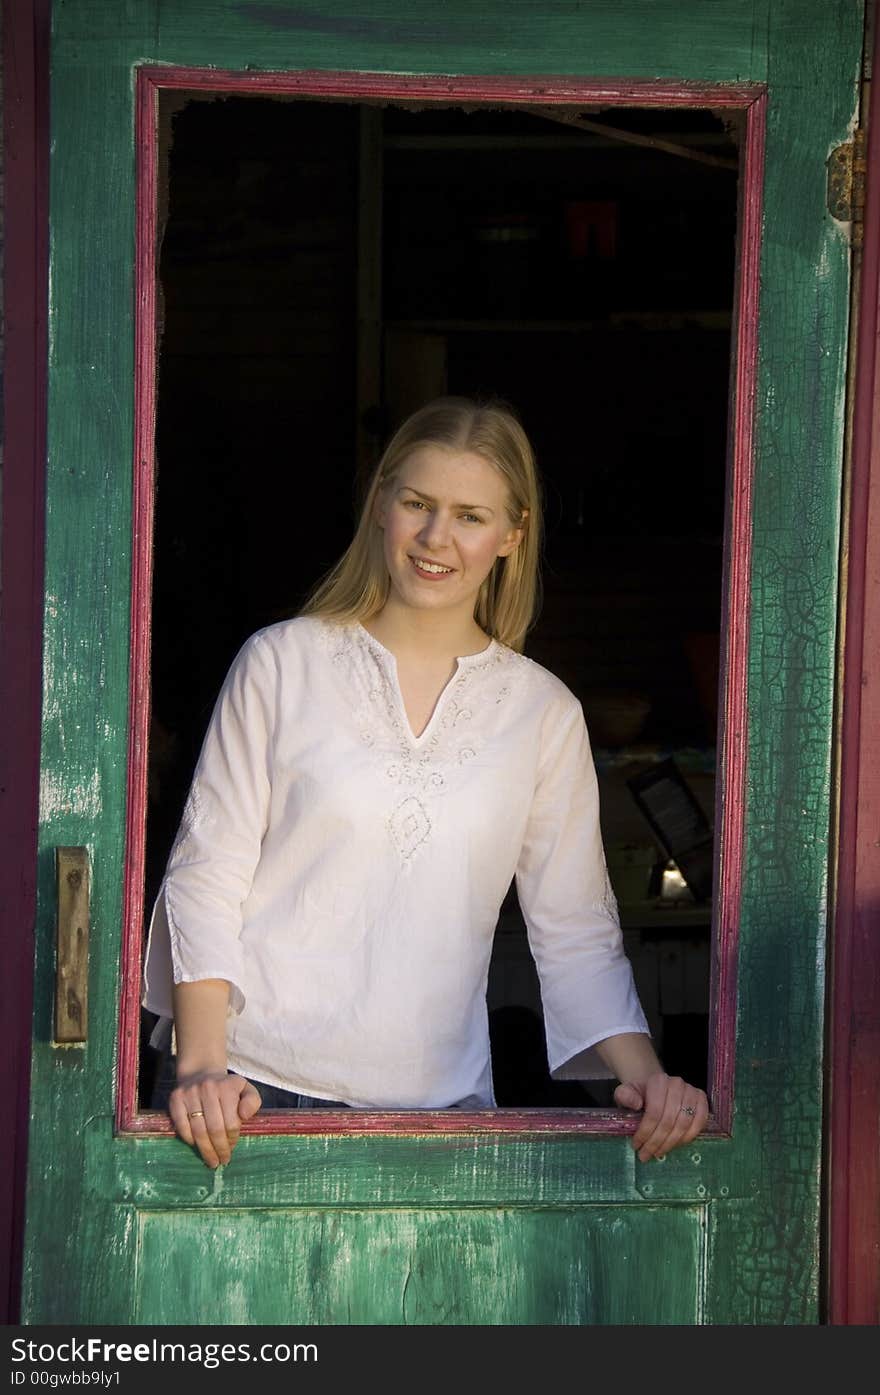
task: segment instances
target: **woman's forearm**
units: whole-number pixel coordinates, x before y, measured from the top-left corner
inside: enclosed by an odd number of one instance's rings
[[[620,1082],[643,1084],[651,1075],[664,1071],[650,1038],[646,1033],[623,1033],[605,1039],[597,1044],[595,1048],[601,1059]]]
[[[229,996],[229,983],[222,979],[208,979],[175,984],[173,994],[178,1083],[193,1076],[208,1073],[225,1074],[227,1067],[226,1030]]]

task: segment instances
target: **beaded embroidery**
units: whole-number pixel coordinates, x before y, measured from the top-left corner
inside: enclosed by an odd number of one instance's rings
[[[615,924],[619,923],[619,909],[617,899],[612,887],[608,870],[605,864],[604,869],[604,895],[596,908]]]
[[[172,860],[181,852],[187,842],[204,821],[205,816],[199,781],[196,773],[187,796],[170,856]]]
[[[390,653],[360,625],[338,625],[318,620],[319,633],[351,699],[361,741],[384,760],[387,779],[399,789],[400,797],[385,823],[404,867],[408,867],[429,840],[440,813],[440,802],[456,772],[475,757],[491,723],[497,722],[497,706],[511,694],[514,679],[530,664],[527,658],[494,641],[480,658],[470,658],[449,681],[421,738],[413,735],[405,715]],[[475,714],[471,699],[477,685],[486,689]]]

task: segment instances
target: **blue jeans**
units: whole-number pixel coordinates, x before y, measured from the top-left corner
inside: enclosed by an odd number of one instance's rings
[[[349,1108],[343,1102],[315,1097],[305,1094],[291,1091],[255,1080],[250,1080],[261,1096],[263,1109]]]
[[[264,1109],[349,1108],[343,1102],[318,1098],[305,1094],[295,1092],[251,1078],[250,1082],[259,1091]],[[160,1064],[150,1102],[153,1109],[167,1110],[169,1097],[176,1084],[176,1063],[174,1057],[167,1053]]]

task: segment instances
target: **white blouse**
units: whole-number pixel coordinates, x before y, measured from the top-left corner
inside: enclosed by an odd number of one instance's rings
[[[172,1016],[172,981],[229,980],[228,1062],[234,1070],[262,1082],[364,1108],[490,1107],[494,1105],[486,997],[488,971],[499,908],[514,876],[540,981],[551,1073],[573,1077],[608,1077],[591,1045],[617,1033],[648,1031],[626,957],[601,843],[597,782],[580,704],[562,682],[541,666],[493,640],[482,653],[461,657],[422,735],[414,737],[405,712],[394,656],[361,626],[301,617],[259,630],[240,649],[219,695],[153,914],[146,957],[144,1005],[162,1016]]]

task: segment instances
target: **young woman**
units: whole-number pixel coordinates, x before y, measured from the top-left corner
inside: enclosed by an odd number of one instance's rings
[[[501,903],[514,876],[541,984],[550,1070],[559,1078],[617,1078],[615,1102],[643,1113],[632,1143],[643,1161],[696,1138],[709,1116],[705,1093],[665,1073],[653,1049],[626,958],[601,844],[596,777],[579,702],[556,677],[520,653],[536,604],[540,525],[539,489],[530,443],[507,407],[447,397],[423,407],[398,429],[377,468],[353,542],[300,616],[253,634],[236,657],[216,704],[150,927],[144,1005],[175,1023],[177,1077],[167,1105],[177,1133],[212,1167],[228,1162],[241,1126],[264,1104],[392,1109],[494,1106],[485,993],[494,931]]]

